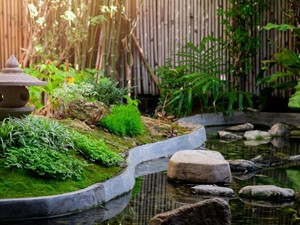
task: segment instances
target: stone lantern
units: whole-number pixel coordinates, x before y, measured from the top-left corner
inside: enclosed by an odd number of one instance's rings
[[[29,75],[23,73],[23,70],[19,68],[19,64],[16,58],[12,55],[8,60],[5,66],[2,70],[0,74],[0,121],[10,116],[13,117],[21,117],[29,114],[35,109],[32,107],[25,107],[29,99],[29,93],[26,86],[42,86],[46,85],[46,82],[41,81],[36,78]]]

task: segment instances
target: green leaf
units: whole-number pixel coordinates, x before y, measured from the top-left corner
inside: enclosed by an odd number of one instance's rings
[[[268,23],[266,26],[262,27],[262,29],[267,30],[276,29],[282,31],[284,31],[296,29],[298,28],[292,25],[286,24],[278,24]]]

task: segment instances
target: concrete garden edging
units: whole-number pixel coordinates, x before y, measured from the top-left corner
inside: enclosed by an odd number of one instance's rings
[[[0,220],[19,220],[57,217],[77,213],[96,207],[128,192],[131,191],[135,184],[135,167],[141,163],[147,161],[172,155],[173,154],[178,151],[188,149],[194,149],[201,146],[206,140],[206,134],[203,126],[200,126],[189,134],[183,135],[159,142],[144,145],[133,148],[129,151],[127,162],[128,166],[122,173],[104,182],[95,184],[81,190],[64,194],[58,195],[39,197],[8,199],[0,199]]]

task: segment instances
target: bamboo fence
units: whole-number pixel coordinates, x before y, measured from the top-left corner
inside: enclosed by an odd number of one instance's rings
[[[223,31],[222,18],[215,13],[219,9],[226,10],[229,6],[228,1],[218,0],[123,0],[126,8],[126,16],[122,18],[116,18],[112,22],[89,28],[88,39],[74,48],[74,54],[70,61],[75,61],[81,64],[81,68],[90,67],[104,68],[119,81],[121,86],[132,88],[134,95],[155,95],[159,93],[157,86],[159,81],[154,72],[155,67],[162,66],[169,59],[176,60],[175,52],[189,41],[197,44],[206,36],[210,35],[221,38],[225,36]],[[0,68],[3,68],[8,57],[12,54],[16,55],[18,59],[22,60],[30,43],[31,32],[28,28],[28,12],[26,3],[36,0],[0,0]],[[283,33],[274,31],[263,31],[258,28],[253,28],[252,33],[261,37],[261,47],[256,58],[252,60],[253,68],[245,82],[245,90],[255,94],[259,94],[259,89],[255,84],[255,79],[262,66],[261,61],[269,58],[279,49],[274,45],[269,45],[270,40],[279,43],[279,47],[293,48],[293,41],[291,35],[287,32]],[[288,9],[288,0],[266,0],[270,6],[261,12],[262,26],[268,22],[279,23],[284,22],[284,11]],[[122,0],[72,0],[74,5],[84,1],[88,8],[84,18],[101,14],[100,5],[110,5],[114,1],[121,4]],[[276,91],[276,96],[283,98],[291,93]],[[273,67],[269,73],[274,72],[277,68]],[[102,38],[110,34],[110,38]],[[114,33],[110,33],[113,29]]]

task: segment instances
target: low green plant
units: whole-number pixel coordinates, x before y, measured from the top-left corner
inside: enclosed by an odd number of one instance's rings
[[[68,129],[56,122],[48,119],[39,117],[32,116],[28,116],[22,119],[16,118],[10,118],[3,121],[0,131],[0,138],[2,145],[0,150],[4,153],[9,147],[15,147],[34,146],[40,148],[44,148],[67,152],[69,148],[73,148],[73,142],[72,144],[71,134]]]
[[[123,98],[123,97],[127,92],[127,90],[123,88],[117,88],[118,82],[115,81],[105,77],[106,78],[101,78],[99,79],[99,83],[94,83],[95,87],[96,95],[96,99],[104,103],[108,106],[115,104],[120,104]]]
[[[93,84],[85,82],[83,82],[78,84],[76,83],[64,83],[58,88],[54,90],[54,97],[60,101],[58,102],[67,103],[75,100],[84,99],[88,101],[94,101],[98,95]]]
[[[75,149],[80,152],[83,156],[93,162],[97,162],[103,165],[108,167],[112,166],[116,166],[122,161],[122,157],[118,154],[108,149],[106,145],[103,140],[93,140],[89,138],[84,135],[77,132],[73,132],[73,140]]]
[[[103,118],[100,122],[101,125],[106,128],[112,133],[122,136],[133,136],[137,135],[142,134],[143,130],[143,124],[141,118],[140,113],[137,107],[130,105],[119,105],[113,107],[111,113]]]
[[[59,152],[48,149],[42,149],[32,146],[27,146],[16,149],[16,148],[9,149],[6,154],[5,165],[8,168],[15,168],[29,170],[41,176],[47,176],[45,177],[64,179],[68,178],[75,179],[81,179],[83,170],[86,165],[86,163],[74,158]]]

